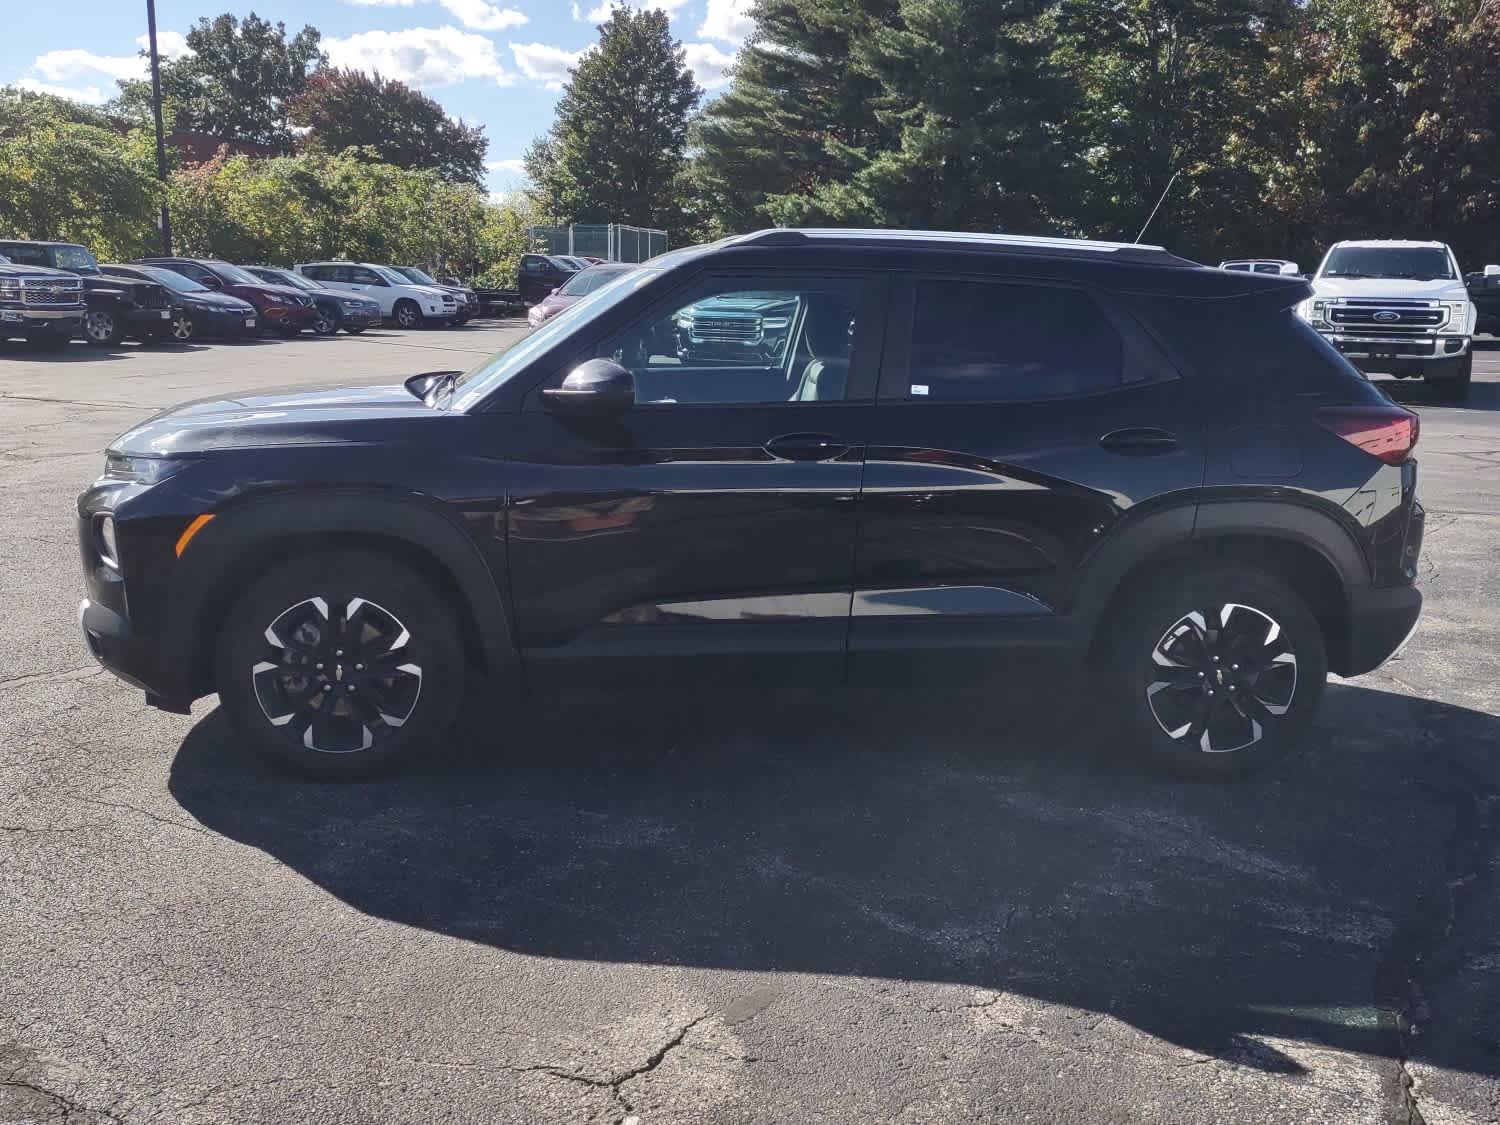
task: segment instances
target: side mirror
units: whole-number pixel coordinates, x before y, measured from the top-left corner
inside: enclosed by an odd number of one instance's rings
[[[609,413],[623,412],[635,404],[635,388],[633,376],[629,370],[612,360],[597,358],[588,360],[574,368],[557,388],[545,388],[542,393],[544,401],[554,410],[574,412]]]

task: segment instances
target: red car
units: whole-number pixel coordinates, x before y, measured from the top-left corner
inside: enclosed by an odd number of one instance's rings
[[[572,305],[582,298],[635,268],[632,263],[606,262],[592,266],[575,274],[530,309],[528,313],[528,323],[533,327],[537,327]]]
[[[292,287],[269,283],[232,264],[220,260],[159,257],[134,259],[134,263],[163,267],[183,275],[209,288],[248,301],[256,310],[261,327],[270,328],[287,335],[294,335],[305,329],[313,329],[319,316],[311,295]]]

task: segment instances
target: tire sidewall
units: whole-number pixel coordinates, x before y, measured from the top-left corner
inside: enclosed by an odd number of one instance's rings
[[[1108,649],[1108,664],[1102,671],[1113,710],[1131,738],[1155,763],[1175,773],[1202,778],[1237,777],[1266,767],[1290,752],[1306,731],[1319,707],[1327,675],[1327,656],[1321,627],[1302,599],[1286,585],[1260,570],[1236,564],[1216,564],[1202,570],[1185,570],[1156,584],[1117,621]],[[1209,753],[1168,736],[1157,721],[1146,696],[1150,654],[1164,633],[1191,610],[1232,602],[1264,612],[1279,624],[1297,658],[1297,684],[1289,711],[1279,720],[1276,730],[1243,750]]]
[[[229,613],[216,647],[216,677],[221,703],[238,734],[251,748],[306,773],[324,777],[357,777],[412,764],[439,751],[457,716],[465,671],[462,641],[452,610],[418,574],[379,553],[325,552],[289,561],[253,585]],[[347,753],[325,753],[300,746],[268,722],[256,696],[250,674],[266,628],[286,609],[317,594],[333,605],[360,596],[389,610],[411,631],[414,651],[420,651],[423,676],[417,704],[405,725],[381,738],[370,750]]]
[[[109,309],[95,309],[86,311],[82,325],[85,342],[95,346],[113,346],[119,343],[122,335],[119,317]],[[108,333],[97,337],[89,332],[90,322],[98,323],[97,317],[106,319],[109,327]]]
[[[423,319],[420,309],[410,299],[404,299],[396,304],[394,311],[394,317],[399,327],[408,329],[419,327]]]

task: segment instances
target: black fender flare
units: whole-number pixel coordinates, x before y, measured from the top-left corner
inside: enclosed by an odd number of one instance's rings
[[[1084,563],[1073,592],[1069,614],[1085,638],[1091,636],[1125,577],[1149,559],[1185,552],[1214,538],[1240,536],[1286,541],[1314,551],[1332,567],[1345,591],[1370,585],[1371,573],[1368,560],[1352,533],[1336,516],[1305,504],[1249,499],[1224,499],[1197,498],[1132,517],[1104,540]]]
[[[513,676],[519,683],[520,661],[500,583],[479,545],[441,503],[428,497],[367,488],[330,487],[325,489],[249,497],[218,510],[187,547],[167,620],[168,650],[186,663],[185,690],[191,699],[209,693],[211,650],[205,647],[233,596],[222,588],[224,581],[255,560],[268,564],[278,561],[272,547],[279,541],[350,533],[396,540],[434,561],[445,571],[464,604],[458,610],[468,615],[490,677]]]

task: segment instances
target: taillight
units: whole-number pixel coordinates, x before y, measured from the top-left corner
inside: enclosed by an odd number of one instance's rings
[[[1317,411],[1316,420],[1326,429],[1389,464],[1400,464],[1409,456],[1417,444],[1420,427],[1418,415],[1393,405],[1374,406],[1328,407]]]

